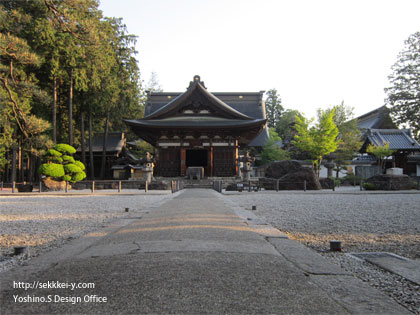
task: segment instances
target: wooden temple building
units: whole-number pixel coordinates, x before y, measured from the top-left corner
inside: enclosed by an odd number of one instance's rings
[[[268,138],[266,123],[265,108],[263,100],[264,91],[253,93],[210,93],[198,76],[195,76],[187,89],[184,93],[177,93],[157,92],[149,93],[143,120],[124,120],[138,136],[151,144],[155,147],[155,176],[170,177],[185,176],[187,171],[188,167],[203,167],[205,176],[228,177],[237,175],[239,170],[238,150],[247,146],[262,146]]]

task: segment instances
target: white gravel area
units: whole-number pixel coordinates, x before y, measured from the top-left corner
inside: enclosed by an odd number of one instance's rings
[[[28,259],[37,256],[42,252],[61,245],[67,241],[103,227],[107,226],[116,219],[134,217],[138,217],[141,212],[157,207],[174,196],[166,191],[141,194],[136,193],[128,194],[94,195],[89,194],[81,195],[56,195],[48,194],[25,196],[20,195],[12,196],[0,196],[0,272],[8,270],[17,264],[22,264]],[[15,246],[28,246],[29,250],[26,255],[12,256]],[[125,212],[125,208],[129,208],[129,212]]]
[[[333,262],[341,266],[366,282],[384,292],[416,314],[420,314],[420,290],[419,286],[401,277],[386,271],[366,262],[358,260],[346,254],[350,252],[391,252],[411,259],[420,260],[420,193],[373,193],[359,192],[355,190],[342,192],[266,192],[226,193],[224,200],[233,207],[250,210],[253,205],[257,207],[255,213],[280,230],[288,234],[289,238],[297,240],[320,253]],[[329,240],[342,240],[343,252],[329,252]]]

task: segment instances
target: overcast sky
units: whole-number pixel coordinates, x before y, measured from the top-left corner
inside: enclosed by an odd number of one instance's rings
[[[184,0],[101,0],[100,8],[105,16],[122,17],[130,33],[138,36],[137,51],[142,79],[147,83],[152,72],[156,72],[164,91],[183,92],[195,74],[199,74],[210,92],[250,92],[277,88],[284,107],[299,110],[309,117],[315,116],[316,108],[324,108],[344,102],[354,108],[357,116],[384,105],[384,89],[388,84],[388,77],[400,51],[404,48],[404,40],[420,29],[420,0],[354,0],[348,1],[330,0]]]

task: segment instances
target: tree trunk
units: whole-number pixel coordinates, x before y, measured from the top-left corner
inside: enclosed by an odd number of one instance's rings
[[[24,171],[23,156],[23,152],[22,143],[20,140],[19,144],[18,153],[18,180],[19,182],[23,182],[24,180]]]
[[[57,143],[56,134],[56,128],[57,124],[56,120],[57,98],[57,84],[56,79],[54,76],[53,83],[53,95],[52,114],[52,133],[53,143],[55,144]]]
[[[27,175],[28,182],[32,183],[34,180],[34,172],[35,168],[36,158],[35,154],[32,153],[32,149],[31,151],[29,160],[29,164],[28,177]]]
[[[92,137],[93,139],[92,126],[92,115],[90,107],[90,104],[89,107],[89,114],[88,121],[89,127],[88,125],[89,131],[89,152],[90,166],[89,171],[90,169],[90,179],[93,180],[94,180],[94,167],[93,150]]]
[[[81,139],[81,150],[82,158],[82,162],[86,167],[86,160],[85,143],[85,138],[84,121],[84,113],[85,112],[81,111],[80,116],[80,121]]]
[[[102,154],[101,171],[101,179],[105,179],[105,175],[106,159],[106,150],[108,133],[109,117],[109,111],[107,111],[106,115],[105,128],[103,140],[103,150]]]
[[[12,167],[11,178],[11,182],[15,182],[16,180],[16,155],[17,153],[16,146],[14,143],[12,146]]]
[[[73,93],[73,80],[72,71],[70,74],[69,90],[68,109],[69,127],[69,131],[68,129],[69,135],[69,143],[72,147],[73,143],[73,139],[72,116],[72,111]]]

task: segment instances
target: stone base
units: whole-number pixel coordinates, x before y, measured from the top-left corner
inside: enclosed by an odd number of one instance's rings
[[[47,178],[43,180],[43,183],[48,190],[53,191],[58,191],[65,190],[66,186],[66,182],[64,181],[57,181],[50,178]],[[69,190],[71,187],[69,183],[68,188]]]

